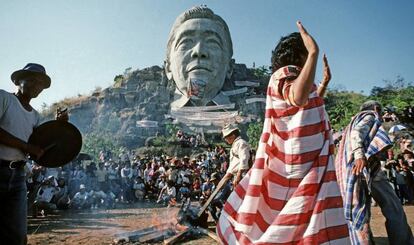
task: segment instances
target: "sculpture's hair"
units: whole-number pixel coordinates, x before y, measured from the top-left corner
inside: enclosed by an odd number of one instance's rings
[[[280,68],[289,65],[293,65],[301,67],[304,65],[303,61],[303,57],[307,56],[308,52],[303,42],[302,38],[298,32],[295,32],[281,38],[279,42],[275,48],[272,52],[271,63],[272,68],[272,72],[274,72]]]
[[[376,107],[381,110],[382,110],[382,106],[381,105],[378,101],[373,100],[369,100],[365,102],[361,105],[360,110],[361,111],[363,111],[374,110],[375,108]]]
[[[221,17],[217,15],[210,9],[204,5],[195,6],[178,16],[174,23],[170,32],[168,41],[167,46],[167,60],[169,60],[170,51],[172,43],[176,39],[174,34],[176,29],[183,23],[188,20],[193,19],[209,19],[214,21],[218,23],[223,26],[225,34],[225,38],[226,38],[228,42],[228,46],[230,54],[230,59],[233,54],[232,41],[229,29],[225,21]]]

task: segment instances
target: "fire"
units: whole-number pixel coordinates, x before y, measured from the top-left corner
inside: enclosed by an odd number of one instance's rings
[[[180,231],[181,231],[183,226],[178,224],[177,215],[178,217],[178,211],[180,211],[176,208],[168,208],[166,209],[161,211],[159,210],[153,211],[151,215],[151,224],[155,227],[156,227],[158,231],[169,229]]]

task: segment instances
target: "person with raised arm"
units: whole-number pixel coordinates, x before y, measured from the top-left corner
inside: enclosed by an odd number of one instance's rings
[[[218,222],[217,232],[223,244],[350,244],[341,196],[336,177],[333,159],[334,149],[331,130],[323,99],[319,95],[314,81],[319,51],[318,45],[301,23],[297,22],[298,31],[281,38],[272,54],[272,75],[268,84],[265,119],[262,132],[253,166],[235,188],[225,204]]]

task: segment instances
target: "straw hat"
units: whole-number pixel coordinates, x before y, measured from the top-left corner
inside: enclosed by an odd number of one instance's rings
[[[238,132],[239,130],[240,129],[236,126],[231,124],[227,124],[227,126],[226,124],[222,130],[222,132],[223,138],[224,138],[231,134],[233,132],[237,130]]]

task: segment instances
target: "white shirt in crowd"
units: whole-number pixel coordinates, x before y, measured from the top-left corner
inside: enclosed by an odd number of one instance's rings
[[[86,191],[82,194],[81,192],[77,192],[74,197],[73,199],[76,200],[84,200],[88,198],[89,196],[89,195]]]
[[[50,202],[55,194],[59,191],[59,189],[55,187],[48,186],[46,187],[42,186],[39,190],[37,194],[36,199],[38,201]]]
[[[234,175],[236,175],[239,170],[248,170],[249,168],[249,164],[248,164],[250,156],[250,148],[247,142],[240,137],[237,137],[234,141],[230,150],[230,163],[226,173],[230,173]]]
[[[176,194],[176,188],[174,186],[170,187],[166,186],[166,191],[167,195],[175,198]]]
[[[121,177],[123,178],[127,178],[131,179],[133,175],[133,172],[131,168],[129,167],[125,167],[121,169]]]

